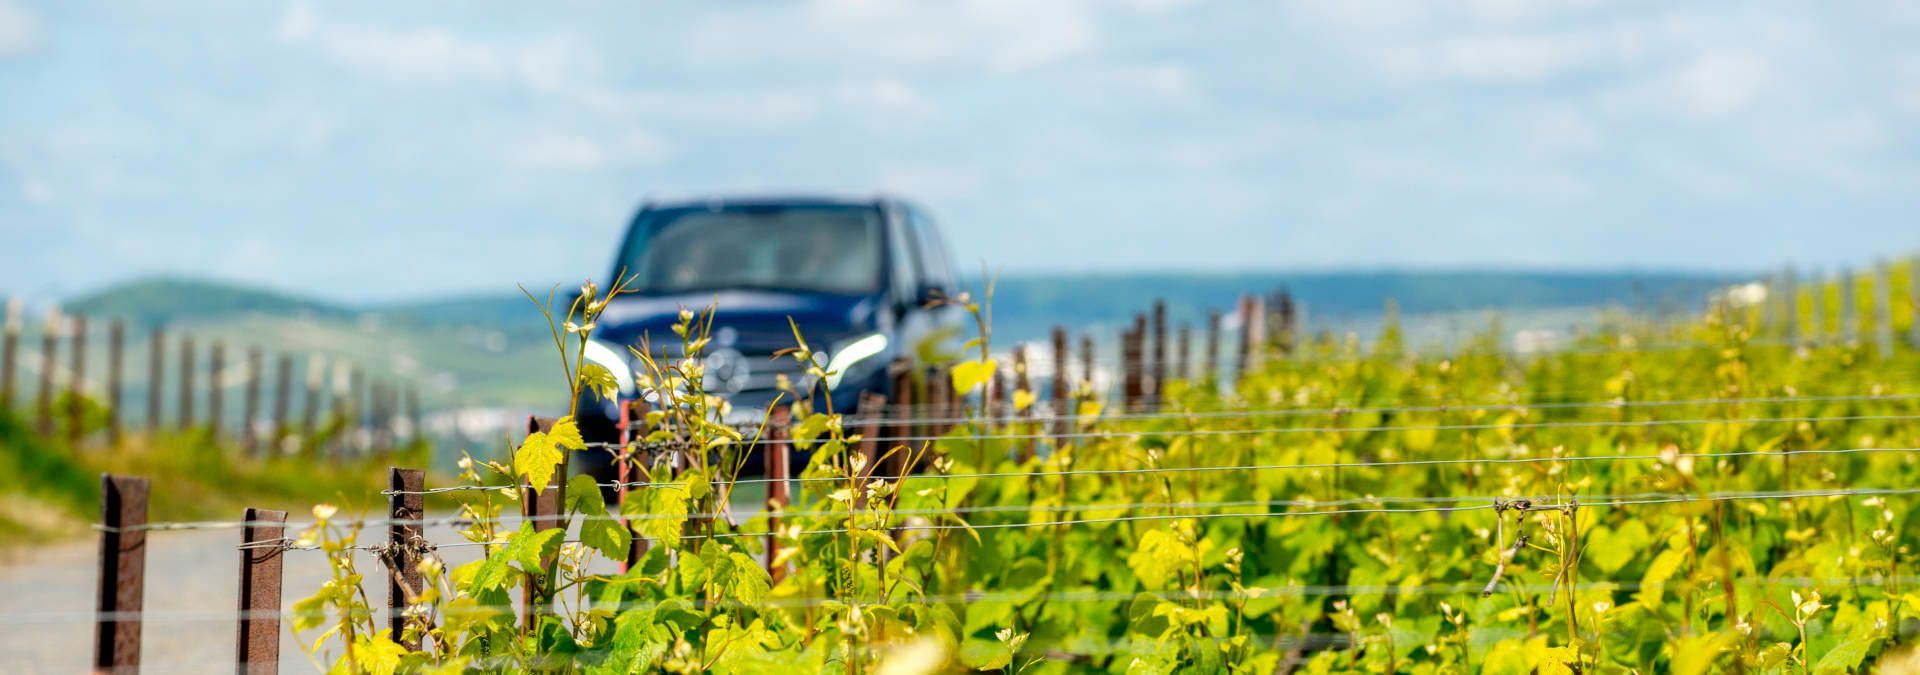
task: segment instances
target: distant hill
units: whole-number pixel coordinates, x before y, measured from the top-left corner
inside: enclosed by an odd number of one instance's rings
[[[1313,323],[1347,323],[1380,315],[1387,299],[1393,299],[1405,315],[1447,314],[1483,310],[1507,311],[1610,306],[1641,312],[1656,313],[1698,310],[1711,290],[1746,278],[1735,275],[1676,272],[1581,272],[1460,270],[1452,271],[1367,271],[1304,273],[1189,274],[1165,273],[1040,276],[1011,276],[995,280],[995,319],[1012,334],[1029,335],[1045,329],[1026,325],[1035,320],[1071,326],[1124,322],[1158,297],[1168,301],[1170,321],[1202,323],[1207,309],[1230,310],[1239,294],[1286,289],[1305,306]]]
[[[1052,323],[1074,326],[1111,325],[1126,321],[1157,297],[1168,301],[1172,320],[1202,322],[1208,309],[1229,310],[1239,294],[1286,288],[1307,307],[1311,320],[1345,323],[1379,315],[1387,299],[1395,299],[1404,315],[1610,306],[1645,313],[1697,310],[1711,290],[1746,279],[1740,275],[1680,272],[1569,272],[1504,270],[1384,271],[1311,272],[1307,273],[1020,275],[997,278],[993,312],[1005,338],[1024,339],[1041,336]],[[217,281],[159,278],[125,283],[71,300],[68,307],[90,315],[119,315],[145,322],[199,321],[246,315],[341,319],[373,314],[388,326],[420,328],[478,328],[518,334],[545,330],[529,301],[513,288],[498,294],[358,305]],[[964,283],[976,291],[983,285],[976,279]]]
[[[68,300],[65,305],[69,311],[92,316],[120,316],[142,325],[149,324],[209,320],[244,315],[332,318],[353,316],[353,311],[332,302],[237,283],[198,279],[162,277],[144,279],[118,284]]]

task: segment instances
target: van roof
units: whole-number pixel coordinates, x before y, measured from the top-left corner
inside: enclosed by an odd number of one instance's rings
[[[732,205],[747,206],[872,206],[895,200],[885,196],[875,195],[864,196],[821,194],[748,194],[744,195],[712,195],[691,197],[659,198],[650,197],[643,202],[642,209],[666,208],[715,207]]]

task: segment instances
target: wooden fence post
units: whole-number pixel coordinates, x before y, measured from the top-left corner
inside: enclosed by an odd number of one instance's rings
[[[1247,296],[1248,310],[1248,322],[1243,324],[1247,346],[1246,356],[1248,367],[1255,372],[1263,366],[1267,343],[1264,301],[1262,297],[1256,294]]]
[[[147,415],[145,422],[145,430],[150,434],[158,432],[163,426],[164,376],[164,361],[165,353],[164,336],[165,330],[160,324],[153,325],[149,334],[148,388]]]
[[[766,477],[768,481],[768,533],[766,537],[767,569],[774,583],[778,584],[786,575],[786,566],[778,562],[780,555],[779,533],[782,525],[781,515],[790,503],[790,469],[791,451],[788,441],[788,428],[791,418],[790,408],[784,405],[773,408],[766,430],[767,443],[764,456]]]
[[[874,392],[865,392],[861,397],[857,406],[856,413],[861,438],[855,449],[864,459],[864,469],[855,472],[854,508],[858,510],[867,508],[866,492],[868,483],[876,469],[881,451],[881,443],[878,439],[884,434],[882,420],[887,401]]]
[[[226,376],[224,343],[215,340],[210,346],[209,391],[208,396],[209,422],[209,435],[218,442],[222,433],[224,418],[224,393]]]
[[[348,403],[348,416],[345,436],[348,442],[345,448],[354,452],[364,452],[367,448],[367,425],[366,374],[360,367],[352,367],[348,372],[346,396]]]
[[[1156,409],[1161,405],[1164,395],[1164,387],[1168,371],[1166,303],[1161,299],[1155,299],[1152,308],[1152,340],[1150,406]]]
[[[137,672],[140,663],[146,530],[149,481],[143,478],[102,474],[102,524],[98,585],[94,663],[95,671],[120,672]]]
[[[180,339],[180,363],[179,412],[179,426],[182,430],[194,427],[194,397],[193,386],[195,377],[194,342],[191,335],[182,335]]]
[[[277,359],[270,442],[266,445],[270,454],[277,454],[283,450],[282,444],[288,433],[291,390],[290,382],[292,375],[292,359],[290,355],[283,353]]]
[[[1088,333],[1081,336],[1082,377],[1090,396],[1093,394],[1096,360],[1096,354],[1094,338]]]
[[[564,452],[560,465],[556,468],[545,489],[537,493],[531,485],[521,485],[523,516],[537,531],[563,527],[559,516],[565,503],[564,492],[569,463]],[[550,610],[553,556],[541,559],[541,566],[546,573],[539,576],[528,574],[523,587],[523,626],[530,629],[538,627],[539,617]],[[536,432],[546,433],[552,430],[556,419],[530,416],[527,428],[529,434]]]
[[[420,400],[417,386],[409,384],[406,389],[404,418],[407,422],[407,441],[411,443],[417,441],[422,433]]]
[[[424,471],[417,469],[389,467],[388,512],[390,520],[385,561],[388,568],[388,620],[391,638],[411,651],[417,651],[422,643],[418,637],[406,637],[405,630],[407,621],[405,611],[413,598],[424,591],[424,577],[419,569],[421,545],[425,543],[421,521],[424,516]]]
[[[35,409],[35,427],[38,433],[49,436],[53,433],[53,392],[56,385],[55,374],[58,369],[57,352],[60,328],[63,322],[57,308],[49,311],[42,333],[41,369]]]
[[[85,315],[73,314],[71,318],[71,363],[67,386],[68,400],[68,439],[70,446],[76,448],[80,446],[84,432],[86,408],[85,403],[84,387],[86,356],[86,337],[88,330],[88,323]]]
[[[1800,325],[1799,294],[1795,268],[1788,266],[1782,270],[1780,278],[1780,287],[1772,290],[1781,297],[1783,304],[1782,319],[1786,337],[1790,344],[1797,344],[1801,335]]]
[[[5,306],[4,328],[0,328],[0,410],[11,411],[15,402],[15,385],[17,366],[18,344],[22,330],[22,303],[17,297],[9,296]]]
[[[1843,268],[1840,273],[1839,315],[1839,334],[1842,340],[1849,341],[1856,339],[1860,336],[1858,324],[1861,316],[1858,305],[1857,282],[1853,271],[1849,268]]]
[[[1067,433],[1071,428],[1072,407],[1069,403],[1068,366],[1071,360],[1066,329],[1062,326],[1057,325],[1052,328],[1052,344],[1053,372],[1051,386],[1052,413],[1056,420],[1052,426],[1056,435]]]
[[[1276,339],[1282,354],[1292,354],[1298,342],[1298,329],[1296,304],[1290,292],[1282,289],[1276,296],[1278,321],[1278,333]]]
[[[1192,378],[1191,363],[1191,343],[1192,337],[1190,324],[1182,323],[1179,327],[1177,332],[1176,353],[1173,371],[1177,378]]]
[[[1011,402],[1018,396],[1018,392],[1024,392],[1033,400],[1037,400],[1037,393],[1032,390],[1027,357],[1027,344],[1015,344],[1011,354],[1014,382],[1013,389],[1014,393],[1008,398]],[[1023,464],[1035,456],[1036,443],[1031,439],[1022,445],[1020,460]],[[1031,420],[1036,415],[1030,403],[1027,408],[1014,410],[1012,416],[1023,421]],[[1019,406],[1015,401],[1014,406]]]
[[[1909,260],[1908,275],[1908,288],[1910,309],[1908,330],[1910,346],[1920,350],[1920,255],[1915,255]]]
[[[247,351],[244,368],[242,438],[246,451],[250,454],[260,454],[260,435],[258,426],[262,373],[262,357],[260,349],[256,346],[250,346]]]
[[[1810,341],[1817,345],[1825,341],[1828,336],[1827,295],[1830,279],[1822,279],[1816,276],[1810,286],[1811,307],[1810,316]]]
[[[243,515],[242,541],[239,550],[239,610],[237,648],[237,670],[243,674],[270,674],[279,672],[280,614],[282,595],[283,556],[286,549],[279,543],[284,539],[286,512],[247,507]]]
[[[1873,322],[1875,338],[1881,358],[1890,358],[1892,354],[1894,334],[1892,315],[1893,296],[1892,291],[1893,278],[1891,268],[1886,260],[1876,261],[1875,275],[1873,279],[1875,316]]]
[[[1142,337],[1139,327],[1141,322],[1136,321],[1135,328],[1123,333],[1121,340],[1121,351],[1122,385],[1121,404],[1118,408],[1120,413],[1132,413],[1142,395],[1141,368],[1141,347]]]
[[[302,405],[302,421],[299,431],[303,438],[301,446],[305,450],[315,435],[326,376],[326,366],[323,355],[312,353],[306,357],[306,387]]]
[[[951,426],[954,413],[952,380],[948,369],[936,369],[927,380],[926,399],[921,405],[927,418],[923,425],[927,436],[943,436]],[[883,415],[884,411],[876,410],[875,415]],[[884,405],[884,399],[878,403]]]
[[[125,331],[124,321],[116,317],[110,324],[109,331],[107,394],[107,428],[108,442],[110,446],[117,446],[121,443],[123,418],[122,414]]]
[[[1221,341],[1221,313],[1217,310],[1210,310],[1208,318],[1208,333],[1205,348],[1205,362],[1201,375],[1208,381],[1217,381]]]
[[[1241,322],[1236,379],[1244,378],[1251,368],[1251,362],[1254,345],[1252,340],[1253,330],[1253,323],[1258,319],[1254,316],[1253,305],[1250,296],[1242,295],[1238,300],[1236,312]]]

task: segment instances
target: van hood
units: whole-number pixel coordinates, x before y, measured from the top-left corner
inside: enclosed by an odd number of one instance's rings
[[[656,353],[679,354],[680,338],[671,331],[682,308],[700,312],[712,306],[716,312],[712,324],[713,348],[731,348],[746,354],[766,354],[796,346],[789,318],[810,344],[819,350],[850,336],[874,330],[883,296],[764,290],[724,290],[720,291],[655,295],[623,295],[613,300],[600,316],[594,335],[598,339],[619,345],[638,347],[645,336]]]

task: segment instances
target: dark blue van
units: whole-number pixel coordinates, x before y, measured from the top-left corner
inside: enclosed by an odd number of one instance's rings
[[[704,358],[708,392],[728,396],[736,423],[753,424],[775,397],[777,378],[784,374],[797,387],[807,386],[803,367],[790,357],[774,358],[775,352],[795,346],[789,318],[835,374],[825,383],[839,412],[850,412],[864,392],[891,393],[887,364],[897,355],[913,356],[921,342],[956,334],[966,318],[961,308],[929,302],[956,293],[954,269],[938,228],[919,206],[893,198],[753,197],[645,203],[634,218],[611,270],[631,276],[630,293],[617,297],[602,314],[586,356],[610,369],[621,382],[620,402],[587,393],[579,403],[578,424],[587,441],[614,441],[620,404],[642,394],[634,387],[632,353],[647,337],[655,358],[666,364],[681,358],[681,339],[670,330],[681,309],[717,308]]]

